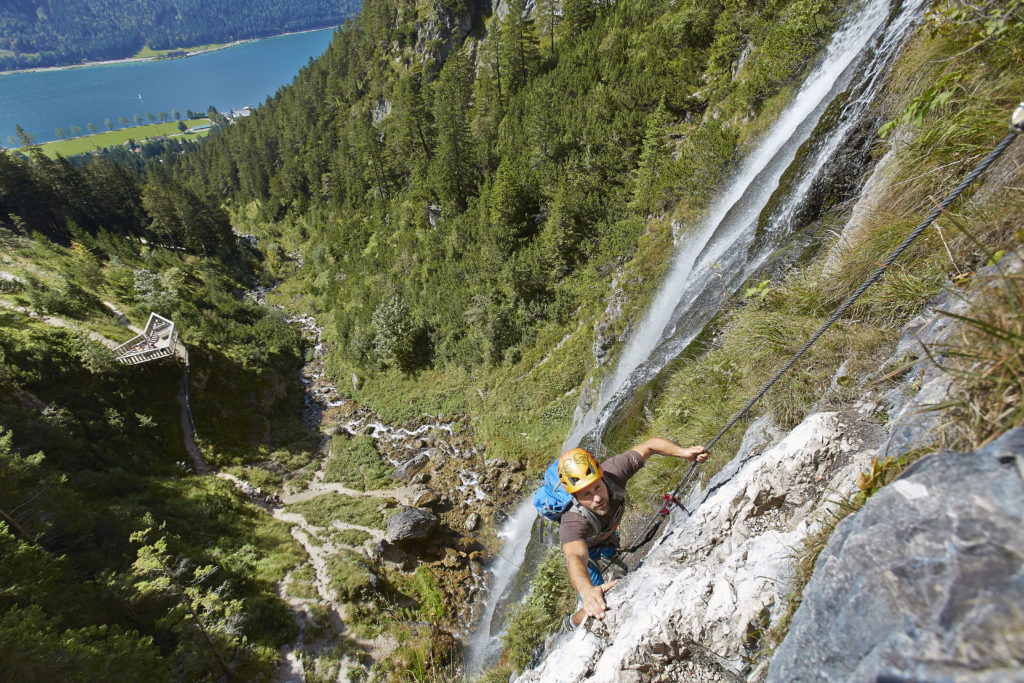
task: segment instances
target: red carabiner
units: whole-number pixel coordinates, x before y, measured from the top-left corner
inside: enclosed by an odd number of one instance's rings
[[[665,502],[659,512],[660,516],[667,516],[669,513],[672,505],[679,507],[683,507],[676,497],[669,493],[664,493],[664,500]]]

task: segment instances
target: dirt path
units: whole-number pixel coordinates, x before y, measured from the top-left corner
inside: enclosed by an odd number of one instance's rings
[[[186,390],[187,374],[183,373],[179,381],[179,389],[176,399],[179,405],[179,416],[185,447],[192,461],[194,470],[197,474],[204,475],[210,473],[210,469],[195,441],[186,401]]]
[[[23,306],[17,306],[8,301],[0,300],[0,306],[25,315],[30,318],[51,326],[76,331],[86,335],[90,339],[98,342],[110,349],[116,348],[120,343],[106,337],[97,332],[85,328],[78,323],[62,318],[38,313]]]
[[[102,302],[105,307],[106,307],[117,317],[119,322],[125,327],[131,330],[137,334],[142,334],[142,330],[132,325],[123,312],[116,308],[114,303],[104,300]]]

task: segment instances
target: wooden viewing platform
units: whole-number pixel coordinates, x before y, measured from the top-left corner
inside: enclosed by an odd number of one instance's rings
[[[172,321],[153,312],[150,316],[142,333],[114,349],[114,353],[118,361],[125,364],[134,365],[145,362],[175,355],[175,348],[178,342],[179,335]]]

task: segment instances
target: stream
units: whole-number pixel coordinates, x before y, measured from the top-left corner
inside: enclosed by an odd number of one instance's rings
[[[576,410],[573,429],[563,444],[564,450],[581,444],[603,456],[602,438],[617,414],[637,390],[652,380],[699,335],[724,303],[821,212],[821,194],[832,185],[846,185],[854,192],[870,162],[869,147],[878,124],[871,105],[890,63],[923,10],[923,0],[911,0],[893,10],[887,0],[868,0],[839,30],[777,122],[740,163],[703,220],[691,227],[682,226],[670,269],[650,307],[618,355],[616,366],[595,392],[584,391]],[[522,600],[528,591],[533,564],[523,559],[534,553],[542,535],[531,501],[527,498],[500,532],[506,546],[492,568],[494,581],[487,597],[482,619],[467,654],[467,671],[476,672],[495,664],[502,651],[504,605]]]
[[[451,629],[454,636],[466,638],[481,612],[482,602],[477,596],[484,593],[491,574],[483,568],[488,554],[474,534],[481,522],[513,505],[526,475],[522,462],[486,467],[482,449],[474,444],[471,432],[462,418],[425,415],[408,425],[392,425],[350,399],[342,397],[323,367],[329,345],[322,337],[323,330],[312,315],[286,313],[286,321],[301,328],[304,350],[300,377],[305,395],[301,421],[308,430],[320,434],[319,465],[311,480],[286,487],[279,505],[266,507],[277,518],[292,524],[292,536],[303,546],[309,558],[304,565],[312,568],[312,597],[297,598],[289,594],[294,571],[279,585],[279,593],[292,607],[300,632],[299,638],[282,652],[285,665],[278,674],[279,681],[301,680],[313,660],[330,649],[321,639],[310,640],[306,634],[314,603],[329,608],[336,631],[352,639],[345,625],[347,607],[330,587],[331,577],[328,566],[331,555],[347,550],[357,550],[373,564],[396,561],[382,531],[358,527],[370,537],[359,547],[339,546],[330,539],[333,532],[354,528],[335,519],[327,530],[315,527],[288,506],[327,494],[380,498],[383,504],[435,509],[443,524],[462,540],[444,540],[421,560],[444,564],[434,568],[452,606],[450,623],[437,626]],[[382,461],[394,468],[396,482],[384,488],[362,491],[325,480],[324,464],[331,458],[332,435],[365,436],[372,438]],[[392,636],[381,637],[373,641],[355,641],[366,652],[375,658],[388,654],[397,644]],[[247,296],[262,305],[272,305],[266,300],[273,287],[251,290]],[[221,475],[245,491],[248,483],[229,475]]]

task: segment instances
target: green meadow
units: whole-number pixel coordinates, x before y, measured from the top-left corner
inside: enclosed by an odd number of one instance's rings
[[[140,141],[161,136],[181,135],[177,121],[169,121],[126,128],[68,139],[49,142],[39,145],[45,154],[54,159],[58,154],[68,156],[90,152],[94,150],[117,146],[126,143],[129,139]],[[190,128],[207,125],[211,123],[207,117],[183,121]],[[201,131],[184,133],[187,138],[202,137],[209,133],[210,129]]]

